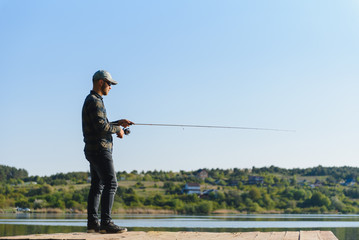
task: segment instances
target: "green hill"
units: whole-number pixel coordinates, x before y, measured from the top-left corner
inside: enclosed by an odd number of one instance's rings
[[[264,168],[240,169],[201,169],[194,171],[181,171],[177,172],[167,171],[117,172],[117,178],[119,182],[113,209],[114,213],[128,212],[133,213],[171,213],[188,214],[233,213],[359,213],[359,188],[357,184],[359,169],[354,167],[325,167],[321,166],[303,169],[286,169],[273,166]],[[0,208],[2,212],[13,212],[17,208],[29,208],[34,212],[86,212],[87,196],[89,189],[89,172],[81,172],[60,173],[49,176],[28,176],[27,170],[0,165]],[[198,194],[187,194],[185,186],[188,182]]]

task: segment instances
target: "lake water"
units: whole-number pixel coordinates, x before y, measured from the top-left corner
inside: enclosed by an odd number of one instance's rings
[[[359,239],[359,215],[321,215],[315,214],[311,215],[295,214],[261,214],[239,215],[221,215],[199,216],[177,215],[113,215],[113,219],[115,223],[121,226],[127,227],[129,231],[148,231],[152,230],[161,231],[192,231],[225,232],[264,231],[284,231],[315,230],[327,230],[331,231],[341,240],[349,240]],[[21,214],[4,214],[0,215],[0,236],[6,236],[30,234],[45,233],[68,232],[77,232],[86,231],[86,215],[76,214]]]

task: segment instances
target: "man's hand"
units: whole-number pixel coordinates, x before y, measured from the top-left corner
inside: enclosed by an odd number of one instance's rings
[[[118,125],[120,126],[124,126],[122,127],[127,128],[129,126],[135,124],[133,122],[126,119],[122,119],[118,121]]]
[[[122,139],[124,135],[124,132],[122,128],[121,127],[119,132],[117,132],[117,137]]]

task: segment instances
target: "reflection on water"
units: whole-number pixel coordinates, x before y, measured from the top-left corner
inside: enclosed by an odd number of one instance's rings
[[[82,232],[86,232],[86,227],[70,226],[55,226],[33,225],[22,225],[4,224],[0,224],[0,236],[11,236],[20,235],[37,234],[58,233]]]
[[[168,215],[114,215],[113,217],[116,224],[126,227],[131,231],[200,231],[223,232],[262,231],[264,232],[273,231],[280,231],[319,230],[332,231],[340,240],[345,239],[356,239],[359,234],[359,215],[297,215],[275,214],[261,215],[254,214],[252,215],[222,215],[200,216]],[[82,232],[86,231],[86,215],[76,214],[11,214],[7,215],[0,215],[0,236],[23,235],[30,234],[68,232]]]

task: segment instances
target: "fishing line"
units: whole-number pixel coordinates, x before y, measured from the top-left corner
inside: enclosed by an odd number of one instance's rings
[[[165,127],[182,127],[201,128],[208,128],[227,129],[232,129],[251,130],[256,130],[275,131],[294,132],[296,131],[294,130],[279,129],[267,128],[247,127],[230,126],[202,125],[174,124],[170,124],[152,123],[135,123],[134,125],[152,126]]]
[[[164,127],[173,127],[192,128],[207,128],[224,129],[228,129],[247,130],[252,130],[267,131],[271,131],[290,132],[295,132],[295,130],[280,129],[268,128],[248,127],[232,126],[228,126],[208,125],[201,125],[181,124],[174,124],[156,123],[135,123],[131,126],[135,125],[142,126]],[[130,129],[128,128],[124,128],[125,133],[126,135],[130,134]],[[111,123],[118,126],[118,121],[115,121]]]

